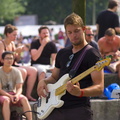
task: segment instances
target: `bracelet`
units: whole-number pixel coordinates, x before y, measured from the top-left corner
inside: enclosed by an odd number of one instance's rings
[[[81,90],[81,93],[79,97],[83,97],[84,92],[85,91]]]

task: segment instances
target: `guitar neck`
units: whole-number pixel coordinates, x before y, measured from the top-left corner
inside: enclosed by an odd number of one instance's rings
[[[90,68],[84,72],[72,79],[71,82],[74,84],[81,80],[81,79],[85,77],[95,70],[96,70],[95,67],[96,66],[94,66]],[[62,93],[66,90],[66,83],[64,84],[58,88],[56,89],[55,94],[56,96],[61,94]]]

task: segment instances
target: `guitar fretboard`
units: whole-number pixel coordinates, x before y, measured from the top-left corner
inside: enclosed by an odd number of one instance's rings
[[[96,70],[96,66],[94,66],[90,68],[84,72],[72,79],[71,82],[74,84],[81,80],[95,70]],[[55,94],[56,96],[61,94],[62,93],[66,90],[66,83],[64,84],[58,88],[56,89]]]
[[[103,69],[103,67],[108,66],[110,64],[111,58],[108,58],[104,59],[100,61],[97,62],[96,65],[95,65],[84,72],[72,79],[71,80],[72,83],[74,84],[81,80],[83,78],[90,74],[92,72],[96,70],[99,71]],[[55,94],[56,96],[61,94],[62,93],[66,90],[66,83],[56,89]]]

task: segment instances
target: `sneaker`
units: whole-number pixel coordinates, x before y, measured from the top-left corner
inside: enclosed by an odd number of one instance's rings
[[[120,99],[120,89],[114,89],[111,94],[111,98],[116,98]]]
[[[112,73],[116,73],[116,65],[113,63],[112,63],[108,66],[107,67]]]

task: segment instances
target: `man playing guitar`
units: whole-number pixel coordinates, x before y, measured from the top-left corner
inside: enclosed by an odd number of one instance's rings
[[[90,97],[93,96],[97,96],[102,94],[103,93],[104,83],[104,77],[103,70],[99,70],[101,71],[94,71],[92,72],[88,75],[75,84],[70,80],[66,82],[66,85],[62,87],[67,89],[66,90],[66,94],[64,94],[61,98],[64,102],[63,106],[59,108],[55,108],[48,117],[43,120],[93,120],[93,113],[90,107]],[[51,83],[53,84],[57,82],[56,86],[52,87],[54,88],[58,85],[62,85],[59,82],[59,78],[63,77],[66,74],[70,72],[70,71],[73,67],[75,62],[84,49],[88,44],[86,40],[85,39],[85,34],[84,32],[85,28],[82,20],[81,17],[74,13],[72,13],[65,18],[64,23],[66,33],[72,44],[72,46],[65,48],[61,49],[58,53],[56,57],[55,67],[53,70],[52,75],[48,78],[39,81],[37,91],[40,98],[44,97],[45,98],[49,96],[50,95],[48,89],[47,84]],[[96,62],[99,61],[100,56],[99,52],[95,48],[91,47],[84,56],[84,57],[78,69],[75,73],[74,77],[78,76],[80,74],[95,65]],[[56,97],[57,99],[57,94],[54,94],[56,95],[51,98]],[[42,114],[46,111],[41,110]],[[59,91],[63,88],[61,88],[57,90]],[[64,82],[64,79],[60,80]],[[51,101],[52,104],[55,101]],[[45,100],[45,106],[46,104],[47,100],[46,102]],[[70,76],[66,77],[69,78],[69,77]]]

